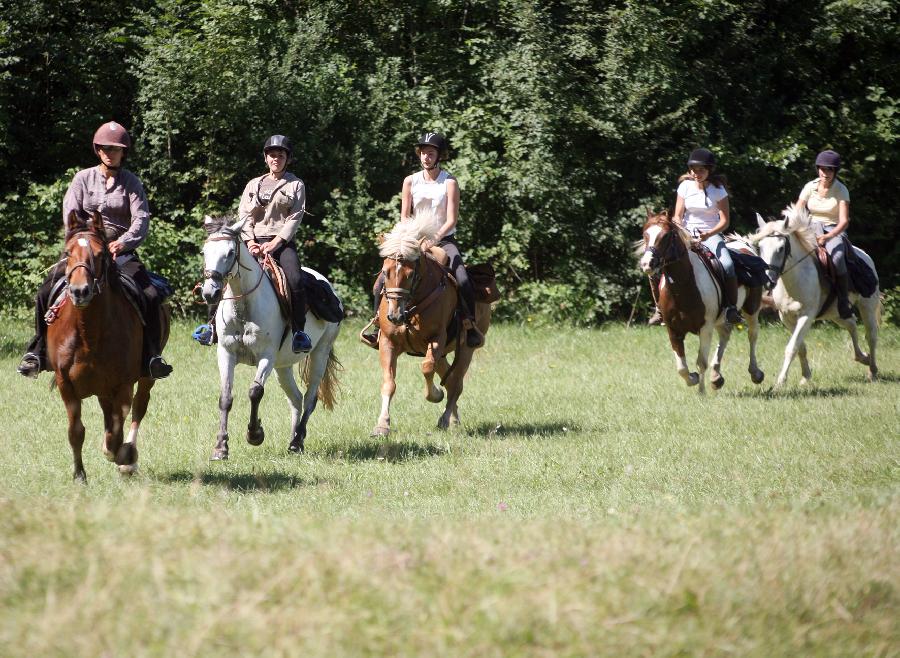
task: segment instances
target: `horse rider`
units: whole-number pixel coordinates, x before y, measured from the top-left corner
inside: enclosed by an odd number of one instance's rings
[[[426,251],[433,246],[441,247],[450,259],[450,267],[457,281],[460,294],[460,309],[463,319],[463,325],[467,332],[466,343],[471,349],[484,345],[484,337],[475,324],[475,300],[474,289],[466,271],[460,250],[454,236],[457,228],[460,193],[457,180],[441,167],[441,162],[449,159],[449,144],[443,135],[431,131],[423,134],[414,146],[422,170],[405,177],[402,187],[401,220],[411,219],[417,210],[433,210],[443,222],[434,239],[423,241],[422,250]],[[374,308],[376,320],[384,286],[384,277],[382,273],[377,279],[374,290]],[[378,329],[373,333],[361,336],[364,343],[378,349]]]
[[[723,266],[724,274],[723,291],[726,323],[733,325],[740,323],[742,318],[737,308],[738,285],[734,265],[721,233],[728,228],[730,211],[725,176],[715,173],[716,162],[714,154],[706,148],[698,148],[691,152],[687,162],[688,172],[679,177],[676,202],[673,219],[681,224],[713,253]],[[651,284],[655,298],[656,292],[655,285]]]
[[[294,237],[304,215],[306,199],[304,181],[285,169],[292,161],[292,146],[288,137],[276,134],[269,137],[263,146],[263,156],[269,172],[250,180],[245,187],[239,205],[238,220],[246,220],[241,234],[251,254],[259,258],[269,254],[280,264],[288,283],[291,305],[292,351],[296,353],[307,352],[312,348],[311,339],[305,331],[306,311],[306,296],[301,273],[301,265]],[[213,330],[210,324],[204,324],[194,329],[193,336],[200,344],[209,345],[213,340]],[[212,307],[210,317],[214,317],[215,311]]]
[[[69,216],[74,211],[80,219],[87,221],[96,210],[103,219],[110,254],[114,257],[118,270],[129,275],[143,292],[147,305],[146,323],[143,334],[142,374],[158,379],[166,377],[172,372],[172,366],[165,362],[161,354],[161,332],[160,309],[162,300],[135,250],[146,238],[150,224],[149,206],[143,186],[138,177],[123,166],[132,143],[129,133],[122,125],[114,121],[110,121],[97,128],[92,141],[93,151],[100,161],[98,165],[76,173],[65,195],[63,203],[63,223],[67,233]],[[17,370],[22,376],[35,377],[43,370],[50,370],[46,349],[47,326],[44,319],[49,305],[52,288],[64,275],[65,260],[61,260],[53,268],[37,293],[35,313],[35,333]]]
[[[818,177],[803,186],[797,202],[798,207],[807,206],[817,232],[817,245],[825,247],[830,256],[836,272],[836,280],[838,312],[842,319],[848,319],[853,316],[852,307],[849,300],[848,275],[846,260],[848,253],[852,248],[846,234],[849,221],[849,191],[845,184],[836,177],[841,165],[840,154],[832,150],[824,150],[818,154],[815,161]]]

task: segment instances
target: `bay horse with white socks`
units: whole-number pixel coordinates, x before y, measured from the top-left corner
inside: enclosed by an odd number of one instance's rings
[[[256,374],[249,391],[251,409],[246,438],[251,445],[261,445],[265,436],[258,410],[267,379],[274,370],[291,406],[292,434],[288,448],[292,452],[303,453],[308,420],[320,399],[329,410],[333,407],[337,383],[336,374],[340,366],[334,354],[333,345],[340,328],[340,322],[327,322],[307,312],[306,331],[312,341],[312,350],[307,354],[292,352],[289,320],[283,317],[274,288],[258,261],[250,253],[240,235],[245,219],[227,227],[222,219],[220,228],[210,235],[203,247],[204,277],[201,292],[206,303],[219,303],[215,323],[218,340],[217,354],[220,377],[220,426],[211,460],[229,459],[228,417],[233,401],[232,393],[235,366],[239,363],[255,366]],[[305,396],[300,392],[291,370],[302,358],[306,362],[299,372],[308,385]],[[325,279],[314,271],[304,268],[319,279]]]
[[[713,388],[719,389],[725,384],[719,368],[733,328],[725,322],[722,310],[722,291],[710,272],[690,246],[690,236],[682,226],[672,220],[669,211],[654,214],[649,212],[643,230],[643,240],[637,246],[640,267],[646,273],[661,270],[661,281],[658,305],[664,321],[675,357],[677,370],[688,386],[699,385],[700,394],[705,392],[705,377],[713,330],[717,330],[719,341],[711,366],[713,370],[711,381]],[[750,295],[746,286],[738,286],[738,306],[747,323],[750,354],[748,371],[754,384],[763,382],[764,374],[757,364],[756,347],[759,331],[758,315],[761,301]],[[689,332],[700,336],[697,363],[698,372],[690,372],[685,360],[684,339]]]
[[[429,253],[422,252],[421,243],[426,239],[433,241],[443,222],[436,215],[426,211],[417,213],[415,218],[401,221],[385,236],[379,251],[384,259],[382,269],[385,279],[384,294],[379,305],[377,319],[379,330],[378,347],[383,376],[381,411],[372,436],[388,436],[390,432],[390,404],[396,389],[396,362],[401,353],[424,356],[421,368],[425,381],[425,397],[429,402],[440,403],[445,393],[433,383],[434,373],[438,374],[447,393],[446,407],[438,422],[440,430],[459,424],[458,401],[463,389],[463,382],[476,348],[467,346],[462,326],[457,322],[456,340],[448,340],[448,334],[458,303],[458,291],[442,261],[442,250],[434,246]],[[486,334],[490,325],[491,307],[489,303],[476,301],[475,324],[482,334]],[[446,356],[455,351],[453,363],[448,363]]]
[[[760,256],[768,266],[767,274],[773,287],[773,299],[782,321],[792,335],[785,349],[785,358],[775,386],[785,384],[789,367],[795,356],[799,356],[802,374],[800,384],[806,384],[812,375],[807,356],[805,336],[817,318],[830,320],[849,331],[856,361],[868,366],[867,378],[870,382],[877,378],[876,351],[881,298],[878,288],[868,298],[851,291],[850,302],[856,304],[865,326],[869,353],[865,353],[860,349],[855,315],[843,320],[839,315],[836,300],[828,303],[830,286],[820,273],[816,263],[817,244],[815,227],[807,208],[791,204],[782,213],[784,219],[766,222],[757,214],[759,231],[746,239],[757,246]],[[855,257],[862,260],[877,275],[873,260],[861,249],[853,247]]]
[[[137,437],[141,422],[146,413],[154,380],[141,374],[143,331],[139,312],[126,296],[110,253],[101,215],[94,211],[91,220],[84,222],[72,211],[69,220],[64,256],[66,260],[66,297],[54,305],[56,316],[47,326],[48,359],[68,415],[68,437],[74,460],[74,479],[87,482],[81,454],[86,430],[81,420],[82,400],[96,395],[104,416],[103,452],[108,459],[115,462],[121,474],[130,475],[138,469]],[[160,348],[167,343],[169,332],[169,318],[167,306],[160,307],[161,318]],[[130,409],[133,417],[127,439],[123,440],[124,425]]]

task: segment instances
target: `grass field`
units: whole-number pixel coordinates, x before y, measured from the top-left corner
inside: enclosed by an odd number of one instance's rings
[[[368,437],[378,415],[380,375],[376,354],[354,341],[359,323],[348,322],[336,346],[345,368],[337,410],[315,412],[303,457],[288,454],[288,406],[273,378],[261,406],[267,441],[255,449],[242,440],[251,370],[239,369],[229,462],[209,463],[217,424],[217,379],[214,351],[191,344],[187,324],[178,325],[167,354],[176,374],[157,385],[140,441],[140,473],[123,480],[99,452],[101,420],[96,401],[86,404],[85,487],[73,484],[64,410],[45,373],[37,382],[21,380],[14,371],[28,326],[7,320],[0,331],[0,656],[668,656],[745,655],[900,656],[900,420],[900,330],[883,326],[879,350],[882,381],[866,385],[864,367],[852,362],[847,334],[818,325],[808,339],[814,383],[801,389],[795,363],[786,390],[770,392],[788,335],[779,325],[763,328],[759,361],[768,378],[759,388],[748,381],[746,336],[736,334],[725,360],[726,388],[701,398],[677,377],[664,329],[612,327],[594,330],[494,326],[472,368],[460,409],[463,427],[445,434],[434,429],[440,408],[424,401],[417,359],[403,358],[392,416],[395,432],[387,442]]]

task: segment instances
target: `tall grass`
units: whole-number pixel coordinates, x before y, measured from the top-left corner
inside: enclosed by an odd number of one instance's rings
[[[354,324],[346,326],[336,347],[345,367],[337,410],[313,414],[305,456],[290,456],[288,406],[273,377],[261,406],[267,441],[256,449],[243,442],[251,370],[240,368],[231,425],[231,461],[209,463],[218,420],[215,351],[189,343],[187,326],[179,325],[167,353],[177,372],[157,385],[139,442],[141,471],[123,480],[99,452],[101,417],[95,400],[85,404],[87,488],[72,483],[65,413],[45,373],[38,382],[24,381],[13,372],[28,327],[8,320],[0,328],[0,654],[12,656],[476,655],[483,656],[682,655],[897,655],[900,651],[900,580],[897,563],[900,520],[898,423],[900,332],[885,326],[878,351],[882,381],[866,385],[864,367],[853,363],[846,334],[817,326],[808,340],[814,383],[801,389],[797,368],[783,391],[770,392],[788,334],[778,326],[764,327],[759,358],[768,380],[760,387],[749,382],[745,334],[735,335],[725,359],[726,388],[701,398],[677,377],[664,330],[615,326],[592,330],[495,326],[472,366],[460,408],[464,427],[443,434],[435,428],[441,407],[425,402],[417,358],[402,357],[392,418],[396,432],[386,441],[368,437],[378,415],[380,376],[376,353],[356,343]]]

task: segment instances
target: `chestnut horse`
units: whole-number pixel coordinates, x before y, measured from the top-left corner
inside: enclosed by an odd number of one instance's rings
[[[643,241],[639,243],[640,267],[646,274],[660,269],[662,274],[658,302],[675,356],[678,373],[690,387],[699,384],[700,394],[705,391],[705,376],[713,329],[719,334],[719,342],[711,365],[713,370],[711,381],[713,388],[718,389],[725,385],[720,370],[721,362],[731,334],[731,326],[725,322],[722,310],[720,287],[699,257],[690,247],[690,237],[682,226],[671,219],[670,213],[664,211],[656,214],[649,213],[643,229]],[[738,306],[747,322],[750,350],[749,373],[754,384],[762,383],[765,375],[756,362],[756,344],[759,332],[758,314],[760,307],[761,288],[752,289],[755,293],[750,295],[747,287],[740,285],[738,291]],[[685,360],[684,339],[687,333],[699,334],[699,347],[697,361],[698,373],[690,372]]]
[[[138,458],[137,443],[138,429],[147,409],[154,380],[142,375],[141,363],[143,331],[139,313],[126,296],[108,247],[102,217],[95,211],[91,220],[84,222],[73,212],[70,216],[64,255],[66,262],[66,296],[57,307],[57,317],[48,327],[48,356],[69,420],[68,437],[74,460],[74,479],[87,482],[81,454],[86,430],[81,420],[82,400],[92,396],[97,396],[104,418],[103,452],[110,461],[114,461],[122,474],[130,474],[136,471]],[[169,331],[168,310],[163,306],[161,324],[161,348],[167,342]],[[123,426],[130,409],[132,414],[131,426],[127,439],[123,441]]]
[[[434,373],[438,374],[447,395],[446,407],[438,422],[440,430],[459,424],[458,401],[463,389],[463,382],[476,348],[466,346],[465,331],[458,322],[457,339],[448,340],[448,329],[453,321],[458,302],[458,291],[447,270],[438,260],[443,260],[440,248],[433,248],[431,253],[423,253],[420,245],[424,239],[432,240],[443,222],[430,212],[419,212],[415,218],[399,222],[384,238],[379,253],[384,259],[382,269],[385,279],[384,294],[379,305],[377,320],[379,327],[379,354],[383,374],[381,411],[372,436],[387,436],[390,432],[390,404],[396,389],[396,365],[399,355],[404,352],[425,357],[420,367],[425,379],[425,397],[429,402],[440,403],[445,394],[434,382]],[[476,302],[475,325],[485,335],[490,325],[491,304]],[[446,356],[456,351],[452,364],[448,363]]]

